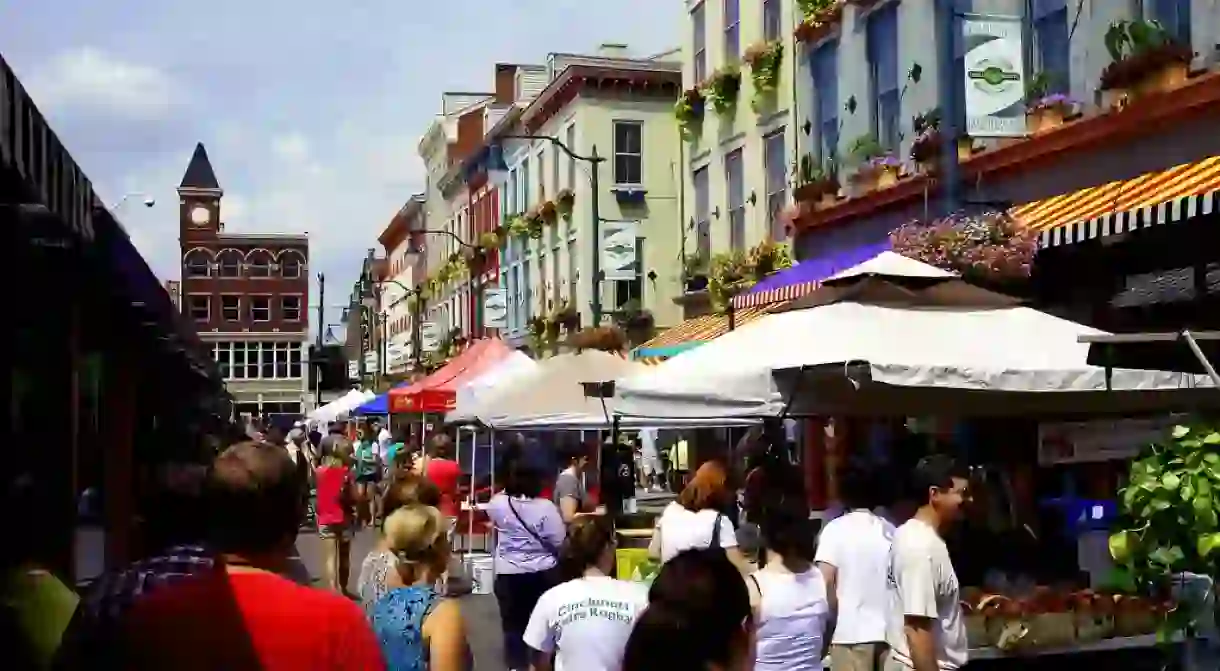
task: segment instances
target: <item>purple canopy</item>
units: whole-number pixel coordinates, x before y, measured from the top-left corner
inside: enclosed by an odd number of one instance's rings
[[[733,298],[734,306],[739,308],[795,299],[814,288],[822,281],[868,260],[891,248],[891,242],[887,239],[803,260],[791,267],[775,273],[756,283],[748,292]]]

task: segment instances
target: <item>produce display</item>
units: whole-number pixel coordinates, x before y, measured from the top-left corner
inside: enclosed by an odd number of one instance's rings
[[[1045,648],[1059,648],[1117,637],[1128,637],[1154,634],[1174,606],[1172,602],[1151,600],[1143,597],[1086,590],[1070,591],[1041,586],[1021,597],[986,592],[968,587],[964,592],[963,608],[970,648],[997,648],[1003,652]]]

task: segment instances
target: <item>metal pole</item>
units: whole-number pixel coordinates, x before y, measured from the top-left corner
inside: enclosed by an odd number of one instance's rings
[[[1188,330],[1184,330],[1181,335],[1198,361],[1212,381],[1213,385],[1220,389],[1220,375],[1199,346],[1193,334]]]
[[[593,255],[592,264],[592,298],[591,302],[592,324],[595,328],[601,325],[602,311],[600,251],[601,251],[599,202],[600,188],[600,159],[596,145],[592,145],[591,163],[591,209],[592,223],[591,227]]]
[[[960,104],[963,85],[956,70],[955,38],[958,30],[956,0],[938,0],[938,16],[940,23],[938,46],[939,92],[941,119],[942,154],[941,179],[943,187],[942,215],[951,214],[960,208],[961,201],[960,190],[961,186],[957,148],[958,140],[964,126],[964,113]]]
[[[323,331],[325,323],[324,315],[325,297],[325,277],[324,273],[318,273],[319,295],[317,309],[317,330],[316,345],[320,350],[323,345]]]

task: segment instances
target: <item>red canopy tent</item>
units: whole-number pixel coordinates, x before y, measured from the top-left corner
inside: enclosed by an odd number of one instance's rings
[[[480,376],[505,359],[513,350],[497,338],[479,339],[447,364],[409,387],[392,389],[388,396],[388,408],[390,413],[443,413],[453,409],[456,404],[456,392],[461,385]]]

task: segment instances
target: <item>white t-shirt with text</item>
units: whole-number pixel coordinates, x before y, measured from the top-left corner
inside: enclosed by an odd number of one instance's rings
[[[658,523],[661,539],[661,561],[666,562],[681,552],[691,549],[702,549],[710,547],[714,537],[714,532],[718,523],[720,531],[718,543],[721,548],[732,548],[738,546],[735,530],[730,520],[716,511],[709,509],[693,512],[676,502],[671,502],[664,510]]]
[[[939,669],[950,671],[958,669],[968,662],[968,645],[960,602],[960,586],[946,545],[936,530],[918,519],[911,519],[897,529],[892,542],[889,579],[891,609],[887,621],[887,641],[891,648],[893,661],[907,668],[913,668],[904,628],[905,616],[931,618]]]
[[[604,576],[589,576],[566,582],[547,590],[537,602],[523,636],[523,641],[533,649],[545,653],[555,652],[555,671],[619,671],[625,646],[637,617],[647,607],[647,589],[643,584],[619,580]]]
[[[837,577],[838,617],[832,640],[832,644],[841,645],[881,642],[886,641],[886,624],[890,605],[887,585],[891,547],[896,528],[889,522],[868,510],[853,510],[829,522],[820,534],[814,561],[835,566]]]

